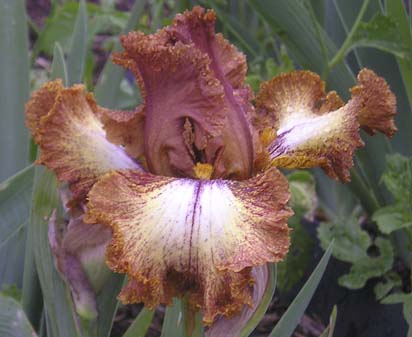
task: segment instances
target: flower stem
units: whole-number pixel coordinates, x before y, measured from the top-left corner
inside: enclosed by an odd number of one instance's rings
[[[328,64],[328,69],[330,70],[336,66],[336,65],[342,61],[351,45],[353,38],[353,37],[356,32],[369,4],[369,0],[364,0],[364,1],[357,17],[351,29],[344,42],[338,51],[333,58]]]
[[[381,207],[375,195],[372,190],[368,187],[362,178],[355,169],[351,169],[351,181],[348,185],[351,190],[355,192],[361,202],[362,205],[367,212],[370,216],[374,212]]]

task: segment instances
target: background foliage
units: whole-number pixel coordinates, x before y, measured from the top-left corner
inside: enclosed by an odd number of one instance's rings
[[[369,67],[387,79],[398,100],[397,133],[391,141],[379,136],[365,139],[367,146],[357,154],[350,184],[344,186],[325,178],[322,172],[293,172],[289,176],[293,197],[291,202],[296,214],[289,222],[293,230],[291,253],[277,268],[277,284],[282,294],[290,291],[307,275],[309,262],[318,240],[325,250],[334,239],[334,246],[314,273],[315,280],[322,274],[330,252],[336,259],[350,263],[350,271],[339,278],[339,284],[349,289],[363,288],[372,279],[377,300],[384,304],[402,303],[406,320],[410,324],[412,308],[410,269],[412,258],[412,158],[412,90],[412,21],[409,13],[410,1],[394,0],[244,0],[240,1],[228,0],[137,0],[131,8],[128,1],[101,0],[92,2],[51,0],[50,12],[42,23],[27,15],[26,8],[31,2],[0,0],[0,117],[0,182],[0,257],[0,277],[3,293],[0,298],[0,336],[28,336],[34,330],[41,336],[109,336],[117,306],[116,296],[124,279],[114,274],[97,298],[100,314],[98,322],[80,322],[73,306],[69,290],[54,268],[47,238],[47,219],[53,209],[59,207],[55,177],[42,168],[31,165],[36,156],[36,149],[30,141],[24,123],[24,105],[30,93],[48,79],[60,77],[69,85],[78,82],[85,82],[89,90],[94,91],[99,104],[112,108],[133,108],[140,102],[139,94],[129,75],[106,60],[109,53],[120,48],[117,35],[135,29],[151,32],[168,23],[176,13],[197,4],[215,9],[218,16],[218,28],[247,55],[249,65],[248,82],[256,91],[261,81],[295,68],[309,69],[322,75],[329,89],[334,89],[345,99],[359,69]],[[311,277],[271,336],[285,336],[291,334],[317,285]],[[181,310],[179,301],[166,311],[162,335],[183,334],[182,330],[175,330]],[[125,336],[145,333],[153,317],[153,312],[143,309]],[[12,332],[5,324],[18,315],[20,329]],[[319,223],[316,236],[307,231],[307,222]],[[331,336],[332,328],[321,336]],[[337,317],[332,315],[332,327]]]

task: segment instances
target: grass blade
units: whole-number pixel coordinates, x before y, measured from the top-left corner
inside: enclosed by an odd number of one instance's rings
[[[124,337],[143,337],[145,336],[154,315],[154,311],[146,309],[144,306],[136,318],[123,336]]]
[[[411,30],[409,25],[408,14],[407,14],[402,0],[389,0],[391,1],[386,1],[386,5],[388,13],[393,16],[396,20],[398,24],[398,30],[401,38],[405,45],[408,47],[409,51],[412,51],[412,39]],[[397,58],[398,63],[408,98],[409,104],[412,112],[412,59],[405,59]]]
[[[166,310],[162,328],[161,337],[186,337],[186,333],[184,325],[183,309],[183,304],[181,300],[175,298],[173,301],[173,305],[166,307]]]
[[[120,97],[120,84],[124,75],[124,69],[119,66],[114,65],[109,59],[106,63],[95,88],[95,96],[99,104],[108,108],[120,108],[119,95]],[[136,1],[132,9],[130,18],[123,32],[125,34],[134,28],[138,23],[143,12],[145,1]],[[114,47],[114,51],[117,51],[121,49],[120,43],[118,40]]]
[[[69,85],[82,82],[85,67],[87,48],[87,32],[88,28],[87,19],[87,11],[86,6],[84,0],[80,0],[79,9],[72,37],[70,52],[68,53],[67,62]]]
[[[0,336],[5,337],[36,337],[36,335],[32,328],[23,311],[19,303],[12,298],[0,294]]]
[[[35,261],[33,252],[33,248],[36,244],[34,239],[33,230],[33,226],[30,226],[27,234],[25,259],[24,264],[23,286],[22,301],[22,305],[28,317],[35,328],[37,329],[41,319],[42,314],[43,302],[42,294],[38,277],[35,265]],[[67,85],[67,71],[64,56],[60,46],[57,42],[54,48],[52,68],[51,75],[52,79],[61,78],[64,84]]]
[[[77,320],[71,297],[70,291],[54,267],[54,263],[48,239],[48,220],[53,210],[59,207],[58,185],[54,174],[43,167],[36,167],[33,194],[33,202],[30,226],[35,244],[33,248],[36,266],[43,294],[45,309],[46,309],[49,335],[63,337],[80,337],[81,335],[77,325]]]
[[[269,337],[287,337],[291,336],[299,322],[301,317],[306,309],[323,275],[331,255],[333,246],[333,241],[329,246],[325,253],[310,277],[280,320],[272,331]]]
[[[21,287],[23,270],[26,232],[26,227],[29,216],[34,169],[32,165],[0,184],[0,256],[7,256],[7,258],[0,259],[0,284],[14,284],[19,287]]]
[[[335,330],[337,314],[337,308],[336,304],[333,308],[329,321],[329,325],[319,337],[333,337],[334,330]]]
[[[0,63],[0,115],[1,119],[0,128],[0,181],[4,180],[24,167],[28,165],[28,135],[27,130],[24,124],[24,105],[29,93],[29,73],[27,25],[25,6],[25,1],[21,0],[10,1],[8,0],[0,0],[0,48],[1,52]]]
[[[106,284],[97,298],[97,306],[99,314],[98,321],[98,336],[103,337],[109,337],[115,314],[117,310],[119,302],[118,303],[117,296],[121,289],[124,282],[125,277],[121,274],[117,274],[113,273],[107,281]]]
[[[66,64],[63,51],[59,43],[57,42],[56,42],[54,47],[53,56],[53,60],[51,74],[52,79],[58,79],[58,78],[62,79],[64,85],[68,85],[68,76]]]
[[[319,32],[329,57],[334,55],[337,51],[336,47],[324,31],[320,27],[316,28],[312,17],[302,1],[296,0],[279,0],[270,2],[263,0],[249,0],[250,3],[275,32],[280,29],[286,33],[279,36],[302,67],[310,69],[321,74],[325,69],[326,65],[322,43],[319,39]],[[348,90],[354,83],[354,76],[350,69],[346,63],[342,63],[337,65],[329,75],[328,80],[328,84],[340,93],[342,97],[348,98]]]

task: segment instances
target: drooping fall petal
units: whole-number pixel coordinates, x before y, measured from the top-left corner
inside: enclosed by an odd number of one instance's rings
[[[352,98],[345,106],[335,92],[325,93],[324,84],[316,74],[306,71],[298,71],[281,75],[268,82],[262,84],[257,100],[257,110],[259,114],[256,123],[261,132],[262,142],[267,145],[266,151],[259,159],[256,165],[262,167],[271,165],[288,168],[307,168],[319,166],[332,178],[338,178],[345,182],[350,180],[349,170],[353,165],[353,152],[364,144],[359,135],[359,126],[374,132],[378,130],[388,135],[393,135],[396,129],[393,122],[393,117],[395,113],[395,99],[385,81],[369,70],[362,70],[359,75],[359,85],[352,90]]]
[[[248,122],[249,114],[254,111],[250,102],[245,103],[245,88],[242,84],[245,76],[246,65],[244,56],[219,35],[214,34],[215,13],[211,11],[206,12],[198,6],[191,11],[177,16],[172,25],[150,35],[134,32],[120,38],[125,51],[115,56],[113,61],[134,72],[144,97],[145,131],[145,153],[149,169],[152,173],[170,176],[176,175],[194,177],[193,168],[198,162],[211,164],[216,168],[212,178],[226,177],[230,176],[239,179],[244,179],[250,176],[253,162],[253,144]]]
[[[274,168],[246,181],[197,180],[162,177],[130,170],[114,172],[103,177],[95,184],[88,196],[89,200],[86,222],[107,224],[113,229],[113,239],[108,248],[107,263],[112,270],[128,274],[129,282],[120,295],[120,299],[125,302],[143,302],[151,308],[160,303],[170,303],[173,296],[187,295],[192,308],[203,311],[205,323],[211,324],[217,315],[231,316],[240,311],[245,304],[251,304],[250,287],[253,281],[249,267],[282,260],[289,247],[289,230],[286,222],[292,211],[286,206],[289,196],[287,180]]]
[[[86,93],[82,85],[76,85],[70,88],[64,88],[58,80],[46,84],[36,93],[32,97],[27,106],[27,123],[40,148],[41,155],[39,162],[55,172],[60,181],[67,182],[76,199],[83,199],[97,177],[112,170],[117,169],[129,168],[140,169],[139,165],[127,155],[122,147],[112,144],[107,140],[103,125],[97,112],[98,108],[91,94]]]

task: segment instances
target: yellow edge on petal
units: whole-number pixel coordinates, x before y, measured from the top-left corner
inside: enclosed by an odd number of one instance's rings
[[[316,74],[305,71],[298,71],[280,76],[261,85],[261,92],[257,95],[258,117],[255,125],[260,129],[261,140],[266,146],[266,150],[259,154],[255,163],[256,170],[271,166],[283,167],[292,169],[301,168],[322,167],[330,177],[346,182],[350,180],[349,170],[353,165],[353,152],[364,145],[359,134],[359,126],[371,134],[380,131],[391,137],[396,130],[393,120],[396,110],[395,98],[385,81],[370,70],[364,68],[358,75],[359,84],[352,89],[352,98],[345,106],[335,92],[326,93],[324,89],[325,85]],[[276,135],[271,142],[271,129]]]
[[[44,85],[41,89],[34,94],[27,105],[27,124],[31,126],[32,133],[40,148],[40,155],[39,162],[55,172],[59,180],[68,183],[75,199],[83,199],[98,176],[115,169],[129,168],[140,169],[139,165],[127,155],[122,147],[111,143],[107,140],[103,125],[97,112],[97,106],[92,95],[85,92],[83,85],[76,85],[70,88],[62,87],[61,82],[55,81]],[[41,114],[39,108],[43,108]]]
[[[130,282],[119,296],[126,303],[142,301],[151,308],[160,303],[170,303],[173,296],[186,296],[192,308],[203,311],[204,323],[211,324],[217,316],[222,315],[229,317],[240,311],[244,305],[251,304],[251,287],[253,280],[250,275],[250,267],[264,264],[269,261],[276,262],[283,259],[289,247],[289,231],[286,220],[292,213],[286,204],[289,197],[287,180],[277,171],[272,169],[261,175],[243,182],[219,180],[194,180],[161,177],[129,170],[109,174],[100,179],[88,195],[89,201],[86,221],[92,223],[104,223],[113,229],[113,239],[109,246],[107,260],[109,267],[118,272],[127,273]]]

